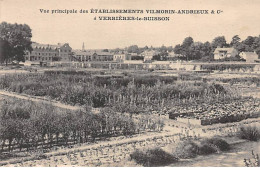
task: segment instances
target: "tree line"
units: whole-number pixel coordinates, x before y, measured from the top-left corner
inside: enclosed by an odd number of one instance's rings
[[[149,47],[147,46],[143,47],[139,47],[136,45],[132,45],[124,49],[120,49],[118,48],[113,51],[117,51],[124,50],[130,53],[135,53],[140,54],[145,51],[148,50],[156,50],[160,53],[153,57],[153,60],[167,60],[167,57],[171,51],[178,55],[177,59],[186,60],[194,60],[209,61],[214,60],[214,52],[217,47],[223,48],[224,47],[232,47],[236,49],[239,53],[243,51],[249,52],[253,52],[255,51],[260,57],[260,34],[257,38],[257,36],[249,36],[244,40],[240,40],[242,39],[238,36],[240,35],[235,35],[234,37],[233,35],[231,42],[227,43],[225,36],[218,36],[213,39],[212,42],[207,41],[203,43],[201,42],[195,42],[193,38],[191,37],[187,37],[183,40],[182,44],[177,44],[175,47],[162,45],[161,47]],[[242,60],[238,54],[237,56],[229,60],[234,60],[238,61]],[[135,57],[135,59],[137,58],[141,60],[142,58]]]

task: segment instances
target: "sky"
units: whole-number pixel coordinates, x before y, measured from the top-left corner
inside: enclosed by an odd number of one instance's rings
[[[225,36],[227,41],[230,41],[234,35],[239,35],[242,40],[249,36],[260,36],[260,0],[72,0],[0,0],[0,22],[4,21],[11,23],[28,24],[32,30],[32,41],[46,44],[69,43],[73,49],[81,49],[83,41],[85,45],[85,49],[101,49],[122,48],[135,44],[142,48],[144,45],[156,47],[164,45],[167,46],[174,46],[181,43],[186,37],[191,36],[196,41],[204,42],[211,41],[218,36]],[[78,10],[83,9],[90,11],[91,8],[98,9],[132,9],[147,10],[147,9],[156,10],[222,10],[222,14],[198,15],[152,14],[94,14],[90,13],[84,14],[61,14],[41,13],[39,9],[47,9],[51,10],[62,9],[74,9]],[[94,20],[94,16],[139,16],[170,17],[170,21],[106,21]]]

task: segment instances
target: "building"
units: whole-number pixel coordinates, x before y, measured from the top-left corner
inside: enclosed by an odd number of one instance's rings
[[[37,63],[44,62],[50,62],[55,60],[62,61],[71,61],[72,48],[70,47],[68,43],[63,43],[65,44],[58,43],[57,45],[53,45],[36,43],[35,42],[31,44],[33,50],[31,52],[27,51],[25,53],[25,59],[26,61],[39,62]]]
[[[159,54],[159,52],[155,50],[153,50],[147,51],[149,50],[145,51],[141,54],[144,56],[144,61],[150,61],[154,58],[152,57]]]
[[[92,61],[113,61],[113,53],[107,52],[94,52],[92,56]]]
[[[251,62],[249,63],[254,62],[258,60],[258,54],[255,52],[241,52],[239,55],[240,57],[246,60],[246,62]]]
[[[85,62],[93,60],[92,59],[93,52],[87,51],[77,50],[73,50],[73,61]]]
[[[223,48],[217,47],[214,52],[214,59],[216,60],[223,59],[231,57],[234,57],[238,55],[238,51],[236,49],[232,48]]]
[[[96,61],[113,61],[113,54],[109,52],[95,51],[91,50],[85,51],[87,50],[82,51],[84,50],[73,50],[73,57],[72,55],[73,61],[85,62]]]
[[[169,52],[167,57],[166,57],[168,61],[174,61],[180,59],[178,58],[182,58],[185,57],[181,54],[176,54],[173,52]]]
[[[113,60],[117,62],[123,62],[127,60],[131,60],[131,54],[129,54],[125,52],[120,52],[113,55]]]

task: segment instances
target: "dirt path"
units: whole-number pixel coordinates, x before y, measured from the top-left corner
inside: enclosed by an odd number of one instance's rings
[[[20,99],[33,101],[35,102],[39,102],[47,104],[52,104],[54,106],[65,109],[76,110],[82,109],[81,107],[77,106],[73,106],[64,104],[56,101],[50,100],[46,98],[41,97],[31,96],[24,94],[19,94],[6,91],[0,90],[0,96],[4,96],[13,97]]]

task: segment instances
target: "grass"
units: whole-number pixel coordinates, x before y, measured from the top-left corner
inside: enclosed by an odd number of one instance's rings
[[[138,164],[142,165],[146,167],[151,167],[162,166],[170,164],[178,161],[178,159],[171,154],[166,152],[163,150],[159,148],[154,148],[156,149],[149,149],[145,151],[136,150],[136,151],[131,154],[130,153],[131,161],[133,158],[136,162]]]

